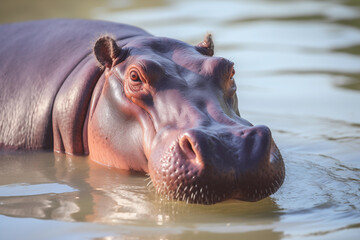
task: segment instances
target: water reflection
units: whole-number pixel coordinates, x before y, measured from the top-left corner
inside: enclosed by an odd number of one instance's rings
[[[23,195],[15,194],[9,195],[4,188],[0,186],[0,214],[16,217],[28,217],[44,219],[53,219],[71,221],[86,221],[102,223],[139,225],[163,225],[167,223],[182,222],[190,221],[197,224],[205,223],[210,224],[220,221],[232,222],[240,216],[244,220],[249,221],[256,218],[260,215],[264,217],[262,224],[271,224],[276,218],[279,209],[276,204],[269,198],[256,204],[244,203],[237,201],[232,201],[214,206],[190,205],[180,202],[169,201],[156,196],[154,191],[150,190],[145,183],[146,177],[105,167],[89,161],[84,157],[77,157],[59,154],[35,152],[37,153],[11,154],[2,154],[0,164],[0,185],[9,186],[14,192],[16,188],[14,184],[7,185],[7,180],[10,175],[17,180],[18,186],[28,185],[27,193]],[[35,190],[31,193],[31,187],[42,185],[42,194]],[[28,167],[30,161],[35,168]],[[211,220],[209,216],[218,216]],[[51,173],[45,175],[41,173]]]
[[[312,140],[306,131],[297,133],[297,138],[310,138],[309,146],[288,142],[283,154],[288,160],[288,171],[284,186],[272,197],[256,203],[247,203],[233,200],[212,206],[194,205],[162,199],[146,186],[146,176],[139,175],[108,168],[89,161],[84,157],[78,157],[43,152],[10,154],[2,153],[0,157],[0,214],[13,217],[47,219],[75,222],[84,222],[136,227],[129,233],[120,227],[122,236],[146,238],[150,232],[155,236],[172,237],[186,237],[195,236],[206,239],[217,236],[235,238],[239,236],[250,237],[267,237],[267,239],[277,239],[287,236],[302,236],[321,231],[339,231],[350,228],[358,217],[357,211],[360,207],[358,189],[360,169],[351,167],[340,160],[326,155],[311,154],[312,149],[322,147],[320,142]],[[289,139],[295,133],[287,130],[288,125],[285,124],[280,138]],[[23,195],[15,194],[16,186],[24,188],[24,184],[29,187]],[[3,186],[12,188],[12,195],[5,191]],[[168,231],[155,231],[159,227],[165,227]],[[31,187],[42,186],[41,192]],[[297,230],[300,222],[302,227],[300,232]],[[338,149],[341,156],[345,149]],[[139,235],[137,228],[145,233]],[[289,156],[296,151],[297,156]],[[17,185],[13,183],[12,179],[16,179]],[[337,219],[343,219],[340,224]],[[98,233],[104,232],[100,228]]]

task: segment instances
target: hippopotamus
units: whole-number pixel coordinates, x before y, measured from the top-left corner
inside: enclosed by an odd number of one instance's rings
[[[0,25],[0,147],[2,151],[15,150],[47,150],[73,155],[88,155],[91,160],[110,167],[149,174],[154,187],[161,196],[190,203],[212,204],[230,199],[237,199],[245,201],[258,201],[276,192],[284,181],[285,171],[283,159],[268,127],[261,125],[254,125],[240,116],[236,91],[234,63],[222,57],[214,56],[214,44],[210,34],[206,35],[204,40],[194,46],[181,41],[165,37],[157,37],[137,27],[105,21],[55,19]]]

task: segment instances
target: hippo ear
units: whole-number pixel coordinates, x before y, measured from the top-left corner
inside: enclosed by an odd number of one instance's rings
[[[212,36],[209,32],[205,37],[203,41],[196,46],[197,50],[201,53],[205,55],[212,56],[213,56],[214,52],[214,44],[212,38]]]
[[[121,48],[117,45],[114,39],[108,36],[104,36],[99,38],[96,42],[94,46],[94,53],[98,61],[103,67],[107,68],[111,68],[112,65],[115,59],[119,56],[121,52]]]

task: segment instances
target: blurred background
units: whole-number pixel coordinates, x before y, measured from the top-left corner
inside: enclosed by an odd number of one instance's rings
[[[164,239],[185,239],[195,236],[199,239],[210,239],[215,236],[225,239],[236,239],[240,236],[261,239],[356,239],[360,233],[360,29],[360,0],[232,0],[217,1],[193,0],[82,0],[78,1],[18,0],[0,0],[0,22],[4,23],[51,18],[86,18],[120,22],[138,26],[155,35],[176,38],[192,44],[199,43],[207,32],[213,33],[215,44],[215,55],[227,57],[235,63],[240,112],[244,118],[255,124],[264,124],[269,126],[285,160],[287,175],[283,187],[271,197],[256,203],[230,202],[208,207],[192,206],[164,208],[163,203],[156,202],[147,191],[142,179],[127,177],[120,188],[115,176],[101,186],[94,187],[91,168],[77,162],[77,169],[81,169],[83,178],[51,178],[47,183],[77,186],[68,193],[62,185],[54,196],[50,194],[57,185],[51,185],[49,193],[36,198],[53,204],[38,207],[37,211],[65,214],[38,215],[27,199],[23,205],[17,205],[19,197],[5,193],[0,186],[0,221],[7,221],[10,227],[33,225],[24,233],[31,234],[37,229],[52,225],[48,222],[38,222],[33,219],[50,219],[64,221],[85,222],[89,225],[60,225],[62,230],[72,236],[76,232],[80,237],[87,236],[89,227],[94,230],[90,236],[108,237],[115,240],[118,235],[136,239],[143,239],[152,235]],[[0,173],[16,176],[17,182],[33,185],[36,174],[32,174],[32,180],[25,178],[22,171],[13,172],[6,170],[0,160]],[[49,169],[48,163],[55,162],[53,169],[63,169],[53,157],[47,155],[38,161],[47,163],[43,170]],[[95,193],[107,200],[108,205],[101,204],[88,192]],[[16,191],[16,186],[0,177],[0,184]],[[18,160],[4,161],[8,169],[9,164],[22,163],[27,156],[20,156]],[[114,175],[113,171],[102,169],[98,178]],[[59,199],[68,203],[72,208],[59,207]],[[40,163],[33,171],[37,172],[42,167]],[[24,216],[29,217],[28,221],[19,219]],[[74,160],[66,159],[64,165]],[[73,200],[75,194],[81,201]],[[133,231],[126,231],[130,225]],[[7,237],[18,232],[12,231]],[[88,187],[82,187],[81,181]],[[88,212],[90,208],[98,210]]]

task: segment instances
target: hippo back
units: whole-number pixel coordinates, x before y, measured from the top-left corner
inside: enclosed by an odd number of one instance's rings
[[[54,103],[63,86],[67,84],[68,88],[72,86],[72,82],[78,79],[70,77],[82,67],[91,67],[97,74],[91,74],[80,80],[91,83],[81,85],[83,91],[86,87],[85,94],[75,90],[72,94],[80,94],[91,95],[94,85],[98,79],[86,79],[95,76],[99,77],[102,73],[91,56],[93,44],[100,35],[110,34],[116,38],[120,45],[125,44],[128,39],[136,36],[149,34],[138,28],[126,25],[101,21],[57,19],[10,24],[0,26],[0,140],[0,149],[53,149],[53,117]],[[75,100],[80,96],[68,96],[67,102],[63,103],[62,111],[71,110],[72,98],[87,111],[87,105],[91,98],[87,96],[85,101]],[[66,115],[61,121],[70,121]],[[86,73],[86,69],[81,71]]]

